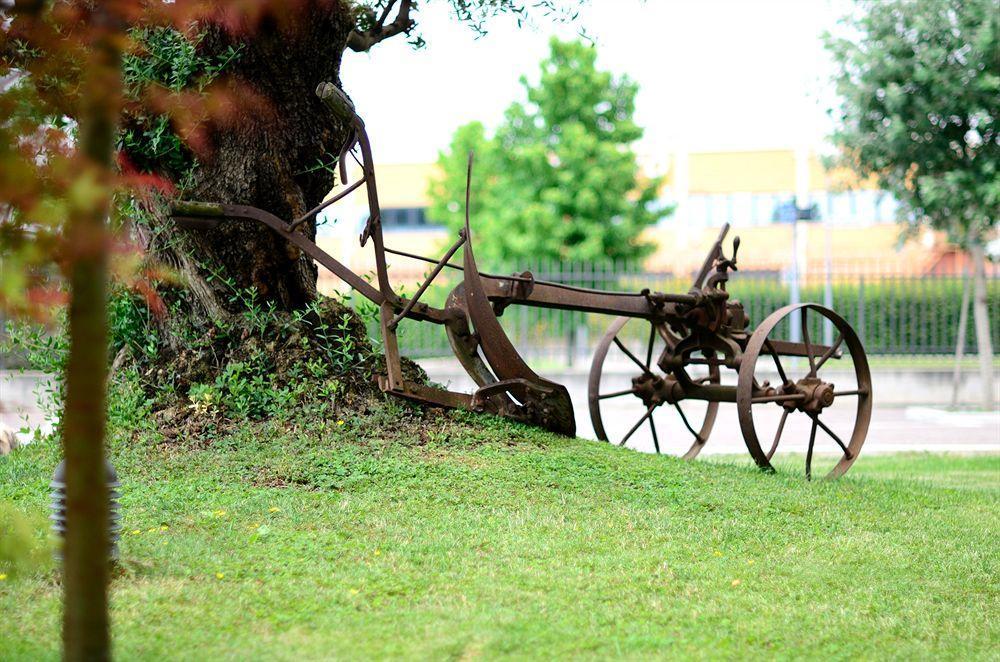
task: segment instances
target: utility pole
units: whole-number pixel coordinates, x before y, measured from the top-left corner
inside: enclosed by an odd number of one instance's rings
[[[792,220],[792,258],[790,268],[790,304],[795,305],[801,303],[801,284],[804,279],[802,254],[805,250],[804,242],[806,235],[802,234],[799,224],[799,218],[804,210],[809,208],[810,201],[809,182],[809,149],[804,143],[795,149],[795,185],[794,214]],[[802,338],[801,318],[798,314],[790,316],[792,342],[801,342]]]

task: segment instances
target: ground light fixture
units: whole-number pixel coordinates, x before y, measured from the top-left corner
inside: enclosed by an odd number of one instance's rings
[[[66,484],[65,479],[66,463],[64,459],[57,467],[50,483],[51,493],[50,508],[52,512],[49,517],[52,522],[52,530],[61,541],[65,539],[66,525]],[[119,558],[118,542],[120,537],[121,525],[120,505],[118,501],[120,494],[119,490],[120,484],[117,474],[110,462],[105,461],[109,503],[109,536],[110,540],[109,559],[115,561]],[[55,554],[57,559],[62,559],[62,545],[56,548]]]

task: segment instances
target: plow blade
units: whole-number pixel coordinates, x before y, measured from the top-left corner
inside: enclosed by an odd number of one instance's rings
[[[571,400],[566,387],[540,377],[530,368],[517,351],[504,331],[486,294],[474,255],[468,219],[466,218],[464,256],[464,306],[478,337],[479,346],[497,380],[492,383],[480,383],[480,387],[473,395],[472,404],[474,409],[493,411],[500,407],[496,412],[566,435],[575,436],[575,422]],[[496,403],[497,398],[502,399],[502,406]]]

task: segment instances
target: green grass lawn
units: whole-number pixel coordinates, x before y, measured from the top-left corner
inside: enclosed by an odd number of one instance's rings
[[[396,426],[384,418],[299,427],[289,422],[221,432],[214,443],[159,443],[155,432],[115,441],[115,462],[122,476],[126,533],[121,544],[123,563],[113,586],[114,647],[118,659],[304,659],[406,656],[419,658],[520,657],[819,657],[996,659],[998,647],[998,548],[1000,457],[864,456],[840,482],[805,482],[799,473],[765,474],[732,459],[687,463],[548,434],[499,420],[455,414]],[[58,660],[59,588],[51,568],[0,582],[0,659]],[[33,445],[0,460],[0,498],[41,518],[56,451],[52,443]]]

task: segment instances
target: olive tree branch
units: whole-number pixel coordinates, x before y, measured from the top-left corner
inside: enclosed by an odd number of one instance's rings
[[[375,20],[373,11],[369,8],[368,15],[371,19],[371,26],[364,30],[356,29],[348,36],[347,47],[356,52],[365,52],[378,43],[401,33],[409,33],[416,23],[410,16],[414,0],[388,0],[379,17]],[[395,18],[389,24],[384,23],[393,8],[398,2],[398,7]]]

